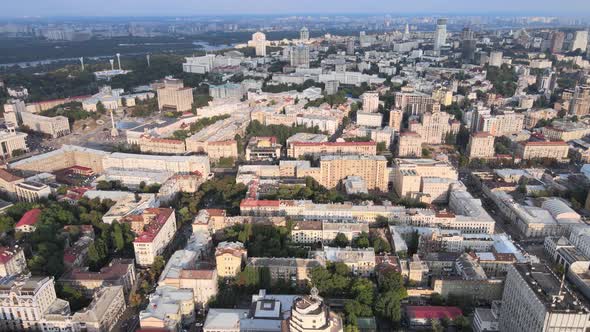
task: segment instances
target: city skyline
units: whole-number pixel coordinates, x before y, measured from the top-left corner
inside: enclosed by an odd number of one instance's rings
[[[11,18],[26,17],[77,16],[182,16],[217,15],[249,15],[258,14],[263,15],[296,14],[396,14],[402,15],[431,13],[446,14],[477,14],[492,15],[496,14],[535,15],[545,14],[575,16],[584,16],[584,12],[590,13],[590,3],[582,0],[570,0],[561,2],[524,0],[515,2],[506,0],[485,3],[463,0],[455,1],[451,4],[443,4],[435,0],[425,0],[409,3],[399,1],[369,0],[361,2],[326,0],[321,2],[306,0],[295,2],[264,0],[253,1],[217,0],[192,1],[170,0],[165,3],[155,0],[127,0],[120,2],[109,0],[87,3],[82,9],[75,1],[69,0],[26,0],[3,4],[3,12],[0,17]]]

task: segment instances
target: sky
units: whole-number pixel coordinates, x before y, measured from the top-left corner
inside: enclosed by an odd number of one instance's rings
[[[410,14],[431,13],[462,14],[511,13],[519,15],[537,15],[535,14],[590,16],[590,0],[0,0],[0,16],[5,17],[58,16],[181,16],[255,14],[322,14],[337,13],[348,14],[357,13],[361,14],[375,13]]]

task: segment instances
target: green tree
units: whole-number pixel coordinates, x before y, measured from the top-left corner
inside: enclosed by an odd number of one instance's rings
[[[348,246],[350,244],[348,239],[345,234],[341,233],[338,233],[334,239],[332,243],[334,246],[343,248]]]
[[[358,237],[353,240],[354,247],[361,248],[368,248],[370,245],[369,237],[367,233],[366,232],[362,232]]]
[[[388,241],[385,240],[380,237],[377,237],[373,242],[373,246],[375,253],[391,252],[391,246]]]

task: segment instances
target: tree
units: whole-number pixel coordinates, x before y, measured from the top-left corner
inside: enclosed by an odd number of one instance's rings
[[[361,248],[368,248],[370,245],[369,237],[367,233],[366,232],[362,232],[358,237],[353,240],[353,243],[354,247]]]
[[[113,246],[115,249],[115,251],[121,251],[125,248],[125,243],[123,233],[121,226],[118,222],[114,222],[112,225],[112,240]]]
[[[348,246],[349,245],[349,241],[345,234],[341,233],[338,233],[334,239],[332,243],[334,246],[343,248]]]
[[[377,237],[373,242],[373,246],[375,253],[391,252],[391,245],[385,240],[380,237]]]
[[[150,267],[149,273],[153,283],[154,282],[155,282],[163,270],[166,264],[165,259],[161,256],[156,256]]]

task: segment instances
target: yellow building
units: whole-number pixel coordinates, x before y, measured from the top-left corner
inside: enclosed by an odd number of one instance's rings
[[[184,87],[182,80],[174,79],[166,79],[161,87],[157,89],[158,103],[160,111],[167,109],[168,110],[173,110],[177,112],[182,112],[191,111],[193,102],[193,90],[189,87]]]
[[[552,142],[545,141],[547,142],[528,142],[520,143],[517,148],[517,155],[522,159],[526,160],[540,158],[547,158],[560,160],[567,159],[568,155],[569,148],[568,144],[562,141],[550,141]]]
[[[367,185],[367,189],[372,190],[379,190],[385,192],[388,190],[388,180],[387,159],[383,156],[347,155],[339,156],[335,155],[321,157],[320,162],[320,169],[318,182],[322,185],[328,188],[334,188],[344,179],[349,176],[361,176]]]
[[[247,257],[247,251],[241,242],[220,242],[216,248],[215,252],[215,256],[218,274],[218,276],[222,278],[227,277],[234,277],[241,271],[242,265],[245,261]]]
[[[421,136],[417,133],[413,132],[402,132],[399,136],[397,147],[397,157],[420,157],[422,153],[422,146],[423,140]]]
[[[478,132],[470,135],[469,143],[467,147],[468,158],[489,158],[493,157],[495,153],[494,144],[494,136],[486,132]]]
[[[290,158],[298,159],[304,156],[316,155],[330,155],[353,154],[372,155],[376,155],[377,151],[376,147],[377,143],[370,141],[372,142],[323,142],[319,143],[297,142],[290,144],[288,152]]]

